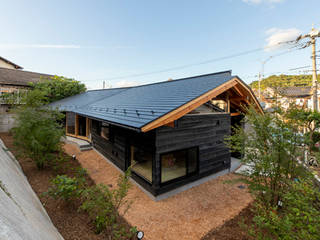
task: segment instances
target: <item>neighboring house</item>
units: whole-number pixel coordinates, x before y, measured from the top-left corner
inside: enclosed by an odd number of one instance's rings
[[[276,99],[284,109],[286,109],[293,103],[300,107],[312,109],[312,87],[310,86],[291,86],[289,87],[268,88],[263,91],[263,93],[261,99],[266,105],[266,109],[272,108],[272,105],[275,103]],[[319,94],[320,92],[318,92],[318,96]]]
[[[297,87],[299,86],[293,86],[291,87],[281,87],[277,89],[280,96],[281,96],[280,100],[281,106],[285,109],[289,108],[290,103],[294,103],[298,106],[306,108],[311,108],[312,104],[311,100],[312,92],[312,88],[309,86]]]
[[[1,99],[1,96],[14,93],[18,93],[26,90],[30,88],[29,83],[33,82],[38,82],[42,78],[49,78],[53,76],[51,75],[38,73],[20,70],[23,68],[1,57],[0,58],[0,112],[5,112],[9,107],[3,99]]]
[[[22,67],[4,58],[0,56],[0,68],[15,69],[23,69]]]
[[[66,113],[66,131],[67,135],[87,140],[101,153],[124,171],[131,166],[132,178],[141,186],[155,196],[185,184],[230,167],[231,159],[229,150],[224,143],[224,138],[231,133],[231,126],[240,122],[245,111],[244,106],[253,104],[259,112],[263,111],[252,91],[239,77],[231,75],[231,71],[222,72],[132,87],[88,91],[50,104],[52,108],[57,108]],[[217,101],[225,101],[225,108],[221,109],[214,104]]]

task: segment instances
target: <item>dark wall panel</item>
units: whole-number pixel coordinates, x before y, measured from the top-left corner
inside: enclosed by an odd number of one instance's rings
[[[93,120],[92,123],[92,130],[91,128],[92,140],[93,146],[101,153],[105,156],[121,169],[125,171],[126,155],[126,140],[124,136],[119,135],[117,129],[112,126],[110,126],[110,132],[112,132],[112,141],[109,141],[104,138],[100,136],[100,122]]]
[[[199,174],[211,171],[218,168],[220,169],[224,167],[228,168],[230,164],[230,154],[228,149],[223,142],[225,136],[230,134],[230,115],[226,114],[199,114],[195,115],[187,115],[178,120],[175,128],[165,126],[161,127],[156,130],[156,150],[157,155],[167,152],[198,146],[199,148]]]
[[[92,128],[91,130],[93,146],[101,153],[123,170],[127,168],[129,163],[130,145],[134,145],[135,146],[146,150],[147,151],[154,152],[155,147],[155,135],[153,130],[147,133],[140,133],[130,130],[112,125],[110,125],[110,131],[111,141],[106,140],[100,136],[100,130],[101,122],[92,119]]]

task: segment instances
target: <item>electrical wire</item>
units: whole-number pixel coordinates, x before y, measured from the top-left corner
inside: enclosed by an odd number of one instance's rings
[[[285,42],[280,42],[276,44],[270,46],[262,47],[250,50],[245,51],[238,53],[216,58],[206,60],[201,62],[188,64],[183,65],[170,68],[162,69],[162,70],[146,72],[137,74],[127,75],[117,77],[107,78],[103,78],[91,80],[91,81],[100,80],[110,81],[113,80],[125,79],[139,77],[151,75],[161,73],[188,68],[190,67],[202,65],[220,61],[228,59],[236,58],[237,57],[242,56],[261,51],[266,49],[273,48],[278,45],[292,43],[292,41],[287,41]],[[291,52],[290,50],[278,54],[273,56],[278,56]]]

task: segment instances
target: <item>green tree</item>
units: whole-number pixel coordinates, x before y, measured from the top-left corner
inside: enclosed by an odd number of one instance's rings
[[[251,166],[247,180],[251,191],[258,197],[262,199],[266,206],[277,206],[278,201],[281,200],[283,195],[293,179],[301,176],[305,173],[304,169],[296,159],[304,157],[301,147],[304,141],[299,132],[297,126],[283,120],[281,116],[283,113],[279,111],[277,114],[266,113],[262,115],[256,112],[255,108],[249,108],[246,117],[246,126],[250,126],[249,131],[237,126],[234,130],[235,134],[228,138],[228,144],[233,151],[242,153],[243,157],[241,161],[245,164]]]
[[[253,224],[247,227],[250,234],[256,239],[318,239],[314,236],[319,236],[319,228],[314,228],[319,226],[319,205],[320,203],[319,192],[311,181],[312,177],[308,170],[302,165],[302,161],[304,154],[304,145],[307,141],[300,133],[301,126],[299,121],[295,118],[288,120],[287,115],[292,109],[286,112],[278,108],[275,113],[258,114],[255,109],[249,108],[246,117],[246,125],[249,129],[244,129],[240,127],[235,128],[235,134],[227,139],[227,143],[233,151],[242,152],[243,157],[241,161],[250,167],[246,172],[247,177],[243,180],[247,183],[251,192],[255,197],[255,204],[253,208],[254,215]],[[315,224],[309,227],[308,223]]]
[[[286,75],[280,74],[282,75],[273,75],[263,79],[260,83],[261,89],[263,90],[267,88],[268,87],[279,87],[298,86],[311,86],[312,84],[312,75]],[[257,89],[258,87],[258,81],[254,81],[250,84],[251,88]]]
[[[14,110],[16,114],[16,126],[12,130],[14,137],[14,142],[22,154],[34,160],[38,168],[39,169],[43,169],[46,163],[50,162],[55,158],[55,154],[61,150],[61,144],[60,140],[64,133],[63,127],[59,124],[59,120],[63,119],[63,115],[57,111],[51,110],[43,107],[46,98],[43,92],[36,90],[32,90],[25,97],[25,104],[21,105]]]
[[[73,79],[67,78],[60,76],[54,76],[54,77],[47,79],[41,79],[41,81],[35,83],[31,83],[31,88],[32,86],[34,90],[38,90],[45,93],[45,95],[47,98],[47,102],[50,103],[61,99],[81,93],[86,91],[86,89],[85,85]]]
[[[296,107],[291,107],[286,114],[286,118],[291,121],[295,121],[299,124],[301,128],[305,128],[308,130],[308,134],[305,136],[309,139],[307,139],[307,142],[309,146],[309,151],[311,152],[316,142],[314,140],[314,135],[320,128],[320,112],[315,111],[308,109],[303,109]]]

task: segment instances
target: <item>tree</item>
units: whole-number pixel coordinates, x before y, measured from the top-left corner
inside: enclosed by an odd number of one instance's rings
[[[280,74],[282,75],[273,75],[263,79],[260,83],[261,89],[263,90],[267,88],[268,87],[278,87],[299,86],[311,86],[312,84],[312,75],[286,75]],[[253,81],[250,85],[252,89],[257,89],[259,84],[259,82],[257,81]],[[318,77],[320,77],[319,74]]]
[[[296,121],[302,127],[306,128],[308,131],[307,138],[308,136],[307,142],[309,146],[309,147],[310,154],[316,142],[314,142],[314,135],[316,131],[320,129],[320,112],[315,111],[308,109],[303,109],[295,107],[291,107],[286,114],[286,118],[291,121]]]
[[[39,90],[45,93],[45,95],[47,98],[48,103],[50,103],[61,99],[81,93],[86,91],[86,89],[85,85],[73,79],[67,78],[60,76],[54,76],[54,77],[47,79],[41,79],[41,82],[31,83],[31,87],[35,90]]]
[[[300,132],[301,127],[300,122],[295,119],[288,119],[286,112],[278,108],[275,113],[258,114],[254,108],[249,108],[246,117],[246,125],[250,126],[248,130],[237,126],[234,130],[235,134],[227,139],[227,143],[232,150],[237,152],[241,152],[243,156],[241,162],[251,167],[246,171],[247,177],[243,180],[247,183],[251,192],[255,197],[253,225],[247,226],[249,233],[257,239],[304,239],[298,238],[302,236],[306,239],[317,239],[319,233],[320,215],[318,214],[320,203],[319,192],[313,184],[311,175],[300,160],[303,159],[305,139]],[[309,227],[308,223],[315,224]],[[294,235],[299,237],[291,238]],[[294,110],[289,109],[289,112]]]
[[[16,126],[12,130],[14,137],[14,142],[20,151],[21,153],[35,161],[38,169],[43,169],[46,163],[48,163],[53,160],[57,152],[61,151],[61,144],[60,139],[64,134],[64,130],[59,123],[63,116],[62,114],[57,111],[52,110],[42,107],[45,99],[44,93],[38,90],[33,90],[26,95],[24,101],[26,103],[18,107],[14,110],[16,114]]]
[[[247,180],[250,188],[255,195],[263,200],[266,205],[273,206],[277,206],[279,200],[281,200],[284,193],[292,180],[303,175],[304,171],[303,167],[297,162],[297,158],[302,157],[303,153],[300,148],[304,140],[299,133],[297,127],[283,120],[280,112],[274,114],[266,113],[262,115],[256,112],[255,108],[249,108],[246,117],[246,125],[250,126],[251,130],[245,130],[239,126],[234,129],[235,134],[228,138],[228,144],[233,151],[242,153],[243,157],[241,161],[245,164],[251,166],[250,172],[247,172],[248,176]]]

